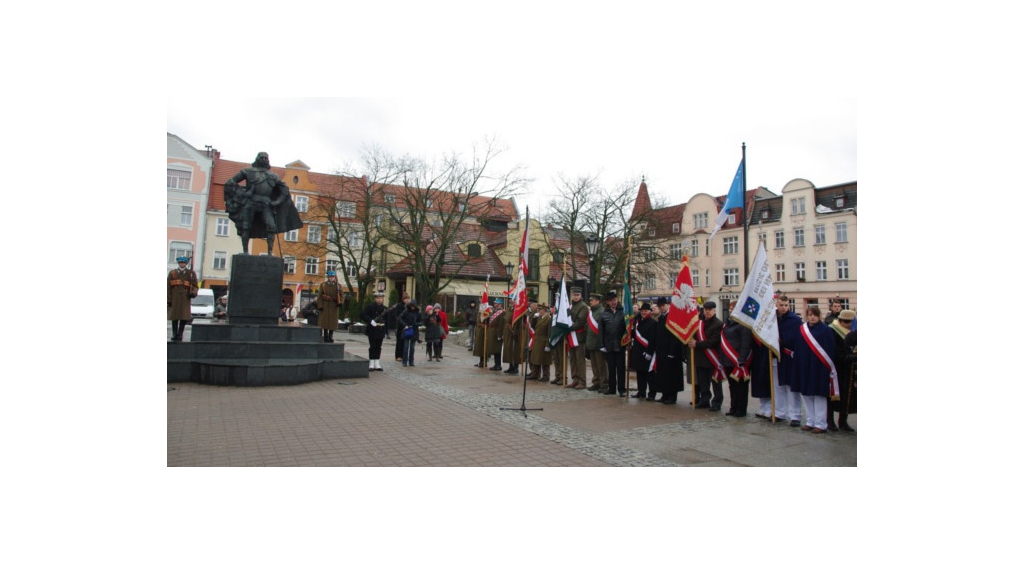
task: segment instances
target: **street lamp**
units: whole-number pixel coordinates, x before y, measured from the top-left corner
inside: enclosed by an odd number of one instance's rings
[[[554,294],[557,287],[558,281],[552,274],[548,279],[547,282],[549,289],[549,294],[550,302],[553,306],[555,300],[554,299]]]
[[[591,235],[585,240],[585,245],[589,260],[591,291],[591,293],[596,292],[597,288],[595,277],[595,262],[599,241],[595,236]]]
[[[512,272],[514,267],[512,263],[508,262],[505,266],[507,277],[507,291],[510,290],[511,284],[511,280]]]

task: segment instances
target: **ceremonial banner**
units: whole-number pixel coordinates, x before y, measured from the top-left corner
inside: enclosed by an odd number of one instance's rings
[[[512,290],[510,297],[514,304],[513,315],[513,324],[517,322],[528,309],[528,296],[526,284],[526,279],[528,272],[528,255],[529,233],[529,209],[527,206],[526,221],[526,226],[523,232],[520,249],[520,263],[516,283]]]
[[[550,339],[551,346],[554,347],[570,330],[572,323],[570,312],[570,305],[566,289],[564,273],[563,273],[560,292],[554,310]]]
[[[689,340],[699,325],[700,311],[697,305],[694,293],[688,255],[684,254],[682,261],[682,267],[676,279],[670,304],[670,308],[667,315],[666,326],[669,331],[684,343]]]
[[[774,296],[773,283],[764,245],[760,244],[750,273],[731,316],[730,317],[751,330],[757,338],[777,356],[779,356],[779,333]]]

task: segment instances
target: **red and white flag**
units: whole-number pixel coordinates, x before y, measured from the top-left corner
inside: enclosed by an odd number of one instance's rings
[[[528,308],[528,296],[526,284],[526,278],[528,274],[528,255],[529,233],[530,222],[529,219],[529,209],[527,206],[526,223],[521,242],[520,251],[520,263],[516,283],[509,295],[510,299],[514,301],[513,318],[513,324],[517,322],[526,312]]]
[[[688,257],[685,253],[682,260],[682,266],[674,285],[669,311],[667,315],[666,326],[669,331],[684,343],[691,338],[699,324],[700,313],[695,297]]]

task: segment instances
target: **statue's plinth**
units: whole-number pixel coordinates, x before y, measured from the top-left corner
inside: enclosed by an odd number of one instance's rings
[[[279,257],[239,254],[232,257],[227,323],[193,324],[190,342],[168,342],[168,382],[194,382],[202,384],[246,386],[290,385],[337,378],[368,378],[368,360],[346,352],[343,343],[323,343],[318,327],[282,324],[279,320],[284,263]]]
[[[245,254],[236,254],[232,258],[229,298],[227,314],[229,323],[249,324],[276,325],[280,316],[281,292],[284,270],[284,259],[272,256],[260,256]]]

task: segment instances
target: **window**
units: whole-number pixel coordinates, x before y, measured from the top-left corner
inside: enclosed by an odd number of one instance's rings
[[[700,269],[692,269],[692,279],[693,285],[694,287],[699,286],[700,273]]]
[[[827,279],[827,265],[826,261],[816,261],[816,280],[822,281]]]
[[[739,268],[729,268],[724,270],[725,282],[725,286],[739,286]]]
[[[342,218],[351,218],[355,217],[356,206],[357,205],[353,202],[338,201],[336,204],[337,217]]]
[[[734,213],[730,213],[728,216],[727,221],[727,225],[731,226],[736,224],[736,217]]]
[[[385,203],[395,203],[396,199],[394,194],[385,194],[384,199]]]
[[[358,264],[349,263],[346,268],[349,278],[358,278]]]
[[[290,274],[294,274],[296,271],[296,258],[292,256],[283,257],[285,269],[285,273]]]
[[[762,245],[767,249],[767,234],[763,232],[760,232],[758,236],[759,243]]]
[[[801,262],[797,262],[795,265],[795,274],[798,281],[803,281],[806,279],[805,268],[805,263]]]
[[[317,257],[306,257],[305,262],[305,274],[310,274],[314,275],[318,274],[318,261]]]
[[[805,204],[805,197],[800,197],[798,198],[794,198],[791,200],[792,210],[792,215],[798,215],[806,213]]]
[[[680,226],[679,222],[675,222],[673,223],[672,224],[672,233],[677,234],[680,232]]]
[[[776,282],[786,282],[786,273],[784,264],[776,264],[775,267],[776,274],[775,279]]]
[[[847,226],[845,222],[840,222],[835,225],[836,235],[836,243],[847,243]]]
[[[826,244],[825,231],[824,225],[814,225],[815,237],[815,245],[822,245]]]
[[[435,201],[431,198],[427,198],[425,201],[425,206],[426,208],[430,208],[433,207],[433,202]]]
[[[552,251],[552,261],[556,264],[562,264],[564,260],[564,253],[560,251]]]
[[[699,256],[699,243],[697,239],[692,239],[691,244],[690,254],[693,258]]]
[[[540,281],[540,263],[539,250],[529,249],[528,252],[528,269],[527,280],[532,281]]]
[[[784,230],[775,230],[775,248],[780,249],[785,248],[784,234]]]
[[[705,255],[710,257],[711,253],[710,248],[710,238],[706,240],[705,249]]]
[[[186,171],[171,169],[167,169],[167,188],[175,190],[189,191],[191,183],[191,171]]]
[[[325,267],[327,271],[333,271],[337,272],[340,268],[340,261],[335,259],[327,259],[325,262]]]
[[[226,264],[227,252],[223,251],[215,251],[213,257],[213,269],[218,270],[226,270]]]
[[[643,249],[643,255],[645,260],[649,262],[654,261],[657,257],[657,253],[655,248],[649,248],[651,247]]]
[[[298,230],[296,229],[285,232],[284,240],[290,242],[298,242]]]
[[[683,255],[683,243],[670,244],[670,259],[682,259]]]
[[[471,258],[477,258],[481,256],[481,246],[475,243],[468,245],[468,256]]]
[[[321,226],[309,225],[307,233],[307,242],[312,243],[319,243],[321,239]]]
[[[379,227],[382,225],[383,221],[383,214],[377,213],[374,217],[374,225],[375,227]]]
[[[192,227],[192,214],[193,210],[192,206],[187,206],[183,205],[181,208],[180,222],[180,226],[187,227]]]
[[[676,275],[672,274],[669,274],[668,281],[668,288],[671,289],[675,287],[675,285]]]
[[[844,196],[838,196],[835,200],[835,208],[838,209],[842,208],[845,204],[845,200]]]
[[[849,269],[849,259],[837,259],[837,279],[842,280],[850,280]]]
[[[193,248],[191,243],[183,242],[170,242],[169,251],[168,263],[175,263],[178,257],[184,256],[191,259],[193,255]]]
[[[695,229],[708,228],[708,212],[701,212],[703,213],[694,214],[694,221]]]
[[[723,250],[724,254],[736,254],[739,252],[738,237],[734,236],[724,238],[723,243]]]
[[[347,241],[350,248],[359,248],[362,244],[362,236],[361,232],[353,230],[348,232],[347,237]]]
[[[766,209],[761,211],[761,220],[765,220],[769,219],[770,211],[771,210]]]
[[[308,212],[308,196],[295,195],[295,205],[298,212]]]
[[[805,246],[804,234],[804,230],[801,226],[801,228],[794,228],[794,247],[801,247]]]
[[[650,237],[654,237],[656,234],[656,229],[653,227],[652,227],[648,230],[648,234]]]
[[[216,223],[216,236],[222,236],[220,237],[228,236],[229,232],[229,218],[217,218]]]

